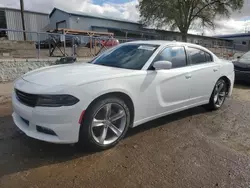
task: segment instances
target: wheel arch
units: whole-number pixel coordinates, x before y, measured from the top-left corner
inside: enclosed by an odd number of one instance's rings
[[[129,109],[130,113],[130,128],[133,124],[135,115],[135,109],[134,104],[132,99],[127,93],[120,91],[113,91],[111,92],[103,93],[95,97],[95,98],[88,106],[86,110],[87,111],[89,107],[95,103],[96,101],[104,99],[110,97],[116,97],[121,99],[125,102]],[[84,118],[84,116],[82,120],[83,122]]]
[[[226,82],[227,86],[227,95],[228,93],[229,92],[231,87],[231,83],[230,79],[226,76],[222,76],[218,79],[222,79]]]

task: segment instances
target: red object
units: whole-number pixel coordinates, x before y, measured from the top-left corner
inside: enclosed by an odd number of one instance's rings
[[[82,111],[82,112],[79,119],[79,124],[83,123],[82,122],[83,116],[84,118],[85,111],[86,110]]]
[[[110,47],[115,46],[119,44],[119,40],[115,39],[109,39],[107,40],[103,40],[101,43],[102,45],[106,47]]]

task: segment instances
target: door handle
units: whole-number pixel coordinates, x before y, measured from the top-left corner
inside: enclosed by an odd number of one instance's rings
[[[185,76],[187,80],[188,79],[189,79],[193,76],[190,74],[188,74]]]
[[[216,72],[218,71],[218,68],[214,68],[213,71]]]

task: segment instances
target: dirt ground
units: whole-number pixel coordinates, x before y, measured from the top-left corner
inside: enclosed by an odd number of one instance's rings
[[[55,145],[31,139],[20,133],[13,123],[10,115],[11,111],[11,106],[8,102],[0,108],[0,144],[0,187],[36,188],[49,187],[85,187],[89,188],[106,187],[141,187],[198,188],[202,187],[249,188],[250,184],[250,93],[249,86],[236,85],[233,94],[232,98],[228,99],[220,111],[208,112],[201,107],[196,108],[155,120],[130,130],[126,138],[116,147],[106,151],[95,153],[91,153],[86,150],[82,151],[71,145]]]

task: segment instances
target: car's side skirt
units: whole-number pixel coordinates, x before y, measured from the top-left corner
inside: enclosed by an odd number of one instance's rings
[[[131,127],[135,127],[142,124],[155,119],[168,115],[178,112],[188,109],[199,106],[206,104],[210,103],[209,102],[209,100],[203,100],[205,101],[200,101],[202,102],[195,103],[191,105],[186,106],[176,109],[169,111],[159,114],[158,114],[154,116],[149,117],[141,120],[139,120],[135,122],[134,123]]]

